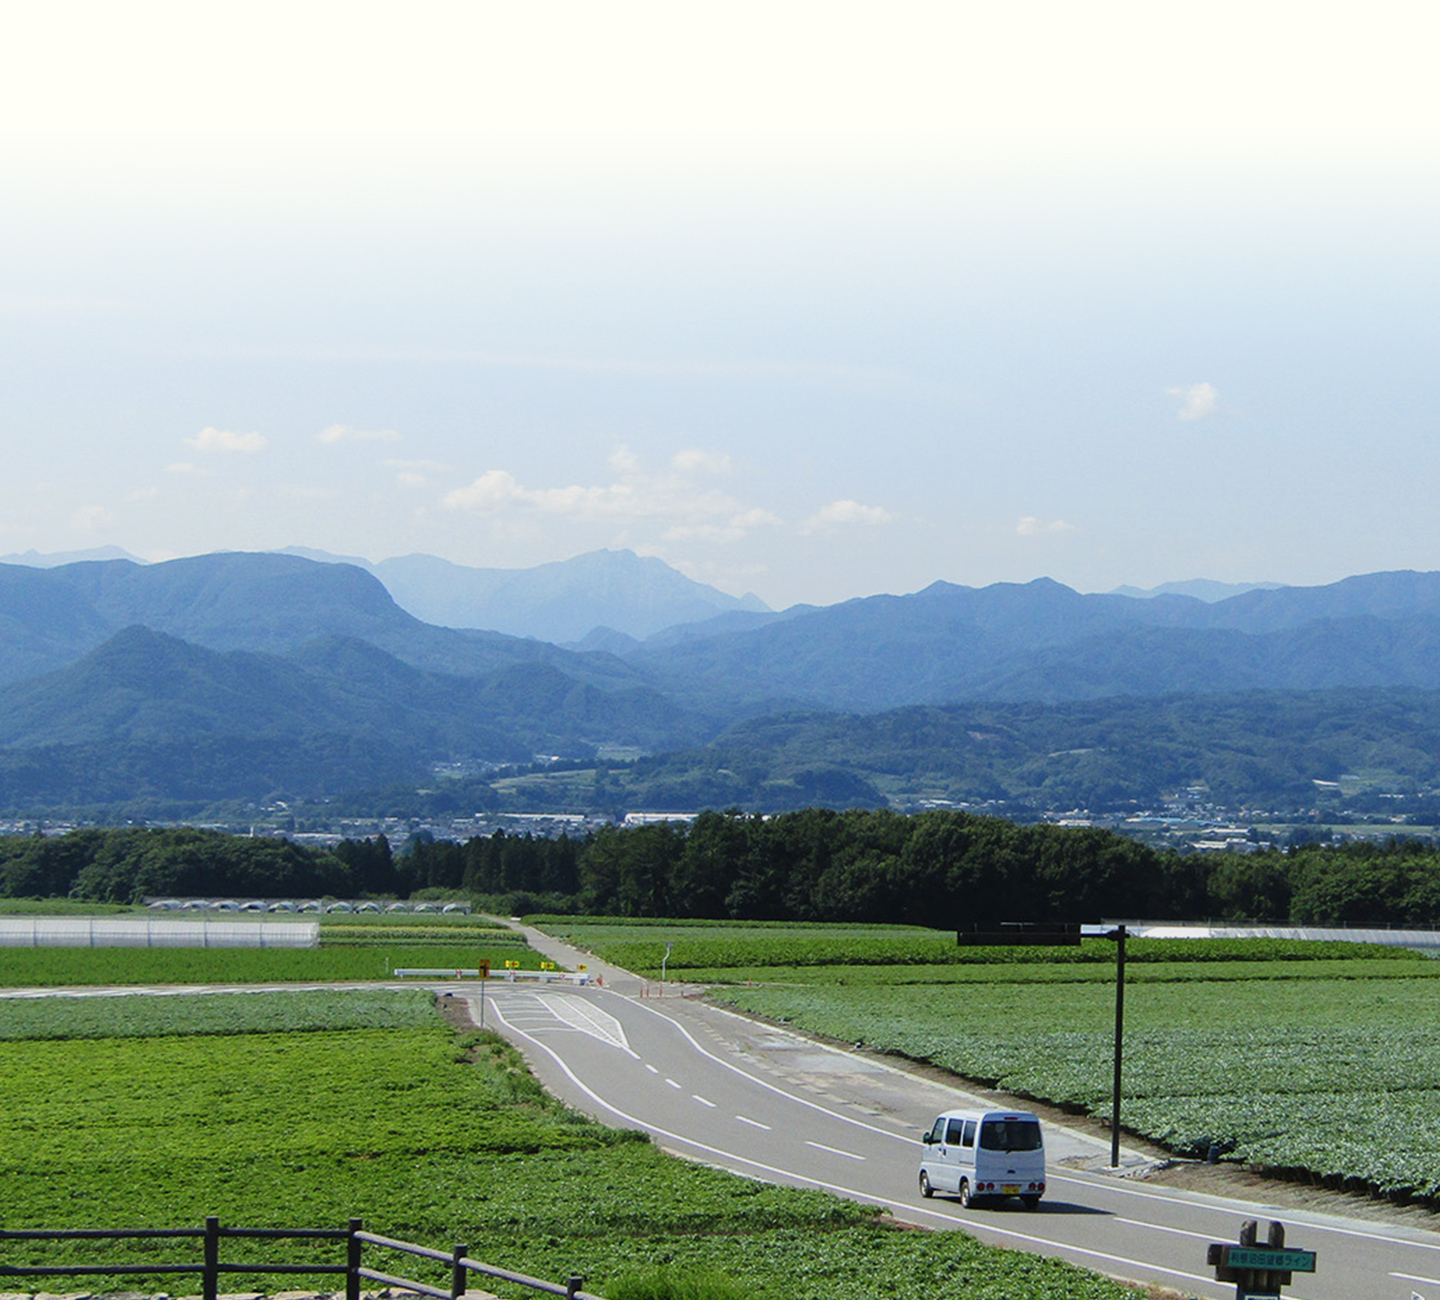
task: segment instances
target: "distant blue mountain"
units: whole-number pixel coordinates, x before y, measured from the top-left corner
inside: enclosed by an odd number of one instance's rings
[[[50,568],[86,561],[125,560],[135,563],[147,562],[120,547],[112,545],[70,552],[44,553],[33,550],[0,556],[0,564],[20,565],[38,568]]]
[[[701,637],[701,624],[686,637],[658,637],[627,657],[631,663],[694,700],[744,702],[753,708],[775,705],[866,711],[963,700],[1059,700],[1266,688],[1302,690],[1344,686],[1402,686],[1440,689],[1440,573],[1393,572],[1360,576],[1322,587],[1254,589],[1213,604],[1177,594],[1138,599],[1110,594],[1083,595],[1048,579],[976,589],[938,582],[913,595],[868,597]]]
[[[488,630],[563,644],[580,643],[595,629],[607,629],[639,640],[676,625],[697,622],[732,610],[766,612],[768,607],[751,593],[740,599],[688,578],[655,557],[642,557],[629,550],[600,550],[569,559],[521,569],[475,568],[420,553],[368,563],[297,548],[287,552],[318,560],[355,564],[374,572],[402,608],[424,621],[444,627]]]
[[[1116,588],[1109,594],[1119,595],[1140,599],[1164,595],[1178,595],[1192,597],[1210,603],[1222,600],[1254,590],[1273,590],[1285,584],[1265,582],[1253,583],[1228,583],[1205,579],[1195,579],[1186,581],[1168,582],[1152,588],[1144,589],[1126,585]]]
[[[1053,706],[1143,698],[1344,690],[1440,692],[1440,573],[1378,572],[1319,587],[1256,588],[1215,602],[1181,594],[1081,594],[1049,579],[973,588],[940,582],[908,596],[887,595],[777,613],[732,607],[671,624],[692,592],[679,574],[628,553],[601,552],[553,569],[526,597],[533,618],[561,618],[565,591],[589,590],[598,607],[644,609],[646,583],[654,579],[653,620],[665,625],[646,637],[592,623],[580,650],[490,630],[436,626],[403,609],[373,571],[286,554],[224,553],[150,565],[116,558],[42,567],[0,564],[0,802],[20,797],[8,774],[51,773],[46,789],[83,793],[88,781],[125,799],[127,770],[145,791],[162,793],[168,763],[180,788],[253,797],[273,756],[285,789],[333,792],[366,780],[416,779],[435,764],[519,761],[538,753],[583,757],[612,745],[647,752],[707,745],[735,725],[809,711],[860,714],[974,702]],[[837,740],[833,754],[811,753],[806,771],[845,767],[847,747]],[[1375,734],[1384,733],[1383,699],[1366,694],[1345,707],[1375,712]],[[443,562],[412,556],[428,582]]]

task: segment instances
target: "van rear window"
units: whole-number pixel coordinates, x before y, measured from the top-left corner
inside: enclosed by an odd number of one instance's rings
[[[1007,1120],[988,1120],[982,1123],[980,1133],[980,1148],[987,1150],[1014,1152],[1036,1151],[1043,1148],[1039,1123],[1034,1120],[1011,1119]]]

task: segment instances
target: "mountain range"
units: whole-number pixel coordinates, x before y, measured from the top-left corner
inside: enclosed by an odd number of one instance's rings
[[[1440,692],[1440,573],[1365,574],[1322,587],[1255,588],[1215,601],[1175,593],[1083,595],[1048,579],[976,588],[938,582],[916,593],[780,611],[697,595],[689,579],[625,552],[599,552],[565,572],[543,565],[491,588],[496,605],[541,612],[568,635],[586,629],[568,645],[491,630],[441,626],[405,609],[374,568],[281,553],[224,553],[146,565],[125,559],[0,565],[0,809],[185,797],[194,800],[328,797],[382,785],[427,784],[437,769],[477,771],[552,756],[581,760],[621,753],[731,754],[775,720],[838,714],[810,735],[806,781],[823,793],[847,767],[846,727],[893,710],[1015,705],[1068,718],[1083,701],[1093,750],[1096,707],[1124,700],[1127,735],[1141,734],[1135,711],[1179,698],[1346,691],[1345,717],[1380,709],[1386,692]],[[444,561],[409,556],[414,582],[444,584]],[[569,623],[562,594],[587,573],[599,576]],[[1433,743],[1411,737],[1404,749],[1410,769],[1436,753]],[[1027,712],[1027,745],[1061,744]],[[1256,726],[1271,728],[1295,712],[1256,710]],[[1359,764],[1339,749],[1324,762],[1338,769]],[[1383,751],[1370,733],[1367,763]]]

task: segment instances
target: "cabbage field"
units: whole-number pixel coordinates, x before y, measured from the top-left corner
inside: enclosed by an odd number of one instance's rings
[[[370,1230],[446,1250],[463,1240],[471,1256],[561,1283],[575,1271],[595,1293],[636,1294],[633,1278],[661,1271],[676,1278],[724,1274],[752,1300],[928,1300],[953,1293],[980,1300],[1142,1300],[1144,1293],[1065,1264],[985,1246],[963,1233],[898,1231],[872,1209],[819,1191],[772,1186],[667,1156],[638,1133],[612,1130],[567,1109],[544,1093],[515,1051],[495,1036],[449,1028],[421,990],[374,990],[0,1000],[0,1171],[6,1227],[192,1227],[212,1213],[233,1227],[340,1227],[357,1215]],[[184,1294],[194,1279],[145,1277],[142,1265],[175,1260],[174,1242],[131,1242],[122,1257],[139,1267],[124,1285]],[[2,1263],[95,1261],[95,1244],[9,1242],[0,1251]],[[373,1265],[445,1286],[449,1270],[381,1257]],[[334,1248],[298,1243],[285,1257],[299,1262],[334,1263]],[[226,1260],[275,1259],[274,1245],[233,1242]],[[226,1280],[234,1290],[273,1288],[275,1278],[241,1273]],[[284,1284],[332,1287],[335,1279],[299,1276]],[[494,1283],[503,1295],[534,1294]]]
[[[1440,1200],[1440,961],[1396,948],[1263,940],[1159,940],[1128,945],[1123,1120],[1126,1128],[1185,1157],[1203,1157],[1216,1147],[1223,1158],[1278,1173],[1405,1198]],[[823,1036],[939,1066],[984,1085],[1096,1115],[1109,1115],[1114,1021],[1114,944],[1096,939],[1072,949],[958,947],[953,933],[885,927],[811,927],[592,923],[554,918],[545,925],[610,960],[654,976],[668,941],[668,976],[710,984],[715,1001]]]

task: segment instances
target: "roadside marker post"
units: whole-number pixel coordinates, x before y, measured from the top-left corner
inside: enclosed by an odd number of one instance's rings
[[[1282,1286],[1291,1285],[1293,1272],[1316,1272],[1316,1254],[1312,1251],[1285,1248],[1285,1230],[1283,1224],[1273,1220],[1269,1224],[1266,1243],[1262,1245],[1257,1242],[1258,1224],[1254,1219],[1242,1222],[1238,1244],[1212,1243],[1207,1248],[1207,1263],[1214,1266],[1217,1281],[1235,1283],[1237,1300],[1279,1300]]]

